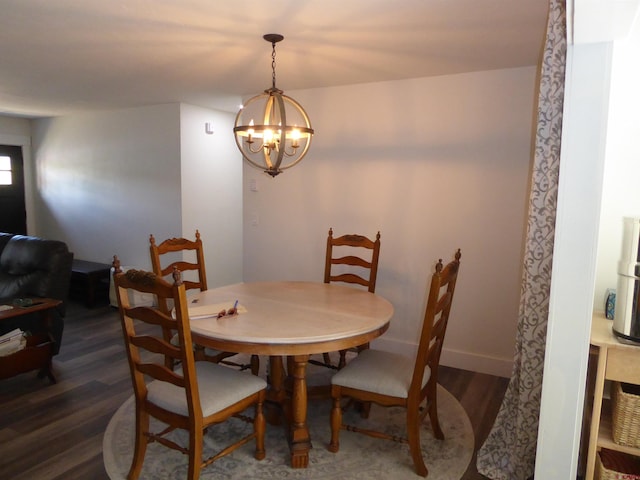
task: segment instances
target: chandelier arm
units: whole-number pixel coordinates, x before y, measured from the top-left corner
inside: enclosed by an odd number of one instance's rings
[[[241,153],[243,158],[253,167],[262,170],[264,170],[264,165],[262,165],[258,163],[253,160],[247,155],[242,147],[241,143],[239,141],[237,136],[235,137],[236,143]]]
[[[283,149],[285,156],[290,157],[296,156],[297,148],[292,146],[291,152],[287,152],[286,147]]]
[[[306,142],[306,143],[303,150],[300,154],[298,158],[292,162],[280,168],[279,170],[282,171],[286,170],[296,165],[303,159],[306,154],[307,150],[309,149],[310,143],[311,142]]]
[[[251,143],[254,143],[252,142],[246,141],[244,142],[248,144],[248,148],[251,153],[256,154],[260,152],[260,151],[264,149],[264,143],[261,143],[255,151],[252,147],[251,149]]]

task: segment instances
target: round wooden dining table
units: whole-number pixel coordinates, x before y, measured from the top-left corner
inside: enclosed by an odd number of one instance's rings
[[[269,356],[270,362],[268,398],[285,406],[290,405],[288,416],[288,432],[291,454],[291,467],[307,468],[311,444],[307,421],[307,397],[306,368],[310,355],[347,349],[364,344],[381,335],[387,330],[394,311],[392,304],[381,296],[352,287],[314,282],[273,281],[268,282],[240,283],[207,290],[189,297],[189,310],[192,338],[195,343],[218,350]],[[292,385],[290,394],[284,389],[285,377],[282,356],[287,356],[292,367],[288,373]],[[237,314],[218,317],[219,312],[228,310],[237,304]]]

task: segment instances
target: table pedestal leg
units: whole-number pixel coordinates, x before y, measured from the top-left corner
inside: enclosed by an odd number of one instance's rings
[[[307,400],[306,367],[310,355],[297,355],[293,357],[294,363],[294,370],[290,373],[293,383],[292,387],[291,412],[291,417],[289,429],[291,446],[291,466],[294,468],[305,468],[308,466],[309,452],[311,445],[307,421]]]
[[[269,370],[269,387],[266,398],[267,402],[265,412],[267,420],[271,425],[280,425],[283,411],[287,398],[287,393],[285,387],[285,374],[283,364],[282,356],[269,356],[270,365]]]

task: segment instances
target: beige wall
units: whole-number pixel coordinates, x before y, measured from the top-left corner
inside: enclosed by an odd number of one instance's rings
[[[402,81],[287,92],[307,109],[316,133],[308,156],[298,165],[273,179],[245,165],[244,183],[244,280],[285,279],[322,280],[327,229],[332,226],[336,234],[360,233],[372,236],[380,229],[382,241],[377,291],[393,303],[396,313],[389,330],[377,343],[380,348],[406,351],[414,346],[423,313],[425,289],[436,259],[450,260],[456,248],[462,248],[462,268],[443,358],[445,364],[508,376],[511,370],[519,299],[522,246],[529,171],[536,68],[522,68]],[[249,191],[250,179],[257,179],[258,192]]]
[[[232,131],[235,114],[181,104],[180,126],[181,152],[182,231],[187,238],[194,238],[195,230],[199,229],[204,243],[208,284],[210,288],[238,282],[242,280],[242,188],[242,161],[233,138]],[[206,133],[205,126],[208,122],[212,134]]]
[[[17,117],[8,117],[0,116],[0,140],[9,144],[11,137],[30,137],[30,123],[29,119]]]
[[[181,230],[180,204],[179,104],[168,104],[135,109],[91,113],[37,120],[33,121],[33,145],[37,187],[36,218],[39,232],[45,236],[65,241],[78,259],[109,263],[113,255],[118,254],[124,265],[149,266],[148,241],[149,233],[156,232],[160,235]]]
[[[149,235],[153,234],[159,240],[184,235],[193,239],[196,228],[200,229],[205,247],[209,284],[215,285],[240,281],[242,269],[241,224],[234,228],[227,215],[240,218],[242,205],[240,192],[241,167],[232,137],[228,141],[221,135],[205,135],[204,122],[211,121],[219,132],[231,131],[233,121],[232,114],[176,103],[39,120],[33,122],[33,140],[38,190],[36,210],[38,229],[42,235],[67,241],[77,258],[106,263],[117,253],[124,265],[150,269]],[[230,184],[222,188],[213,187],[222,177]],[[232,225],[220,235],[219,224]]]
[[[310,152],[302,163],[274,179],[245,165],[240,179],[241,160],[230,135],[233,115],[177,104],[36,121],[34,131],[35,162],[40,173],[36,180],[42,196],[37,206],[40,232],[68,240],[79,258],[106,262],[117,252],[126,264],[148,267],[147,237],[152,232],[159,238],[181,230],[190,236],[194,227],[206,231],[207,258],[216,255],[215,265],[207,268],[225,281],[275,279],[321,280],[327,230],[373,235],[381,230],[382,246],[377,291],[393,302],[396,312],[390,330],[377,342],[381,348],[406,351],[413,348],[423,312],[426,284],[437,258],[450,259],[458,246],[463,250],[463,265],[443,359],[446,365],[509,376],[511,368],[519,299],[522,245],[530,161],[536,68],[529,67],[440,77],[290,92],[308,111],[316,132]],[[204,121],[213,122],[214,136],[204,135]],[[149,180],[146,170],[161,168],[157,178]],[[251,179],[257,180],[258,192],[248,189]],[[185,188],[196,182],[199,188]]]

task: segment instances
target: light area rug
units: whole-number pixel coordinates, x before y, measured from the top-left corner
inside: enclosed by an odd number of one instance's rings
[[[308,469],[292,469],[289,464],[289,449],[282,426],[267,425],[265,444],[266,458],[260,462],[253,458],[255,443],[251,442],[202,470],[201,479],[271,480],[276,479],[363,479],[392,480],[420,478],[415,472],[407,445],[342,430],[340,437],[340,451],[334,454],[327,450],[330,434],[329,418],[330,400],[313,400],[308,405],[308,421],[312,443]],[[474,437],[470,422],[463,408],[447,390],[439,385],[438,396],[440,422],[445,435],[444,442],[434,438],[427,416],[421,430],[421,445],[430,480],[459,480],[465,472],[473,455]],[[133,452],[134,418],[134,400],[131,396],[116,412],[108,425],[103,440],[103,455],[106,472],[111,480],[122,480],[126,478]],[[187,456],[152,442],[148,447],[140,479],[185,479],[187,474]],[[363,419],[351,409],[344,414],[345,422],[381,430],[404,437],[405,410],[400,408],[383,408],[373,404],[369,419]],[[238,437],[251,429],[251,425],[236,419],[231,419],[223,424],[210,428],[204,439],[205,455],[210,455],[220,450],[225,438]],[[187,437],[181,430],[171,433],[185,446]]]

